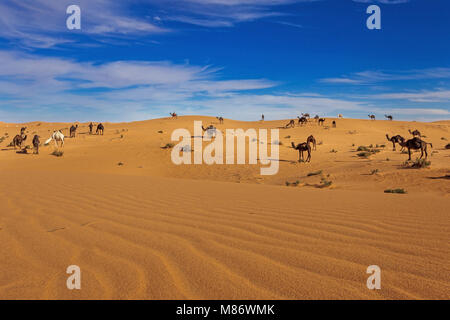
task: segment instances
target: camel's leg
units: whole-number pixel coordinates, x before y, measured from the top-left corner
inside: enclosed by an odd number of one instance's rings
[[[411,160],[411,150],[412,149],[408,148],[409,160]]]
[[[392,144],[393,142],[393,151],[396,151],[395,143],[393,140]]]
[[[426,144],[424,150],[425,154],[425,158],[426,160],[428,155],[427,151],[427,147]]]
[[[311,158],[311,153],[308,149],[308,156],[306,162],[310,162]]]

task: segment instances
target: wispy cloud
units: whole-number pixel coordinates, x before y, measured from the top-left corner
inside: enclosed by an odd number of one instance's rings
[[[320,82],[328,83],[361,85],[370,84],[381,82],[405,80],[437,79],[450,79],[450,68],[441,67],[443,68],[430,68],[418,70],[412,70],[395,72],[389,71],[366,71],[354,73],[351,74],[333,78],[325,78],[320,80]]]

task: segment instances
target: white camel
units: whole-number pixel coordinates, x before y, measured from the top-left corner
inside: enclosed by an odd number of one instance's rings
[[[59,130],[55,131],[54,131],[52,135],[45,143],[45,145],[48,145],[53,139],[55,142],[56,147],[58,147],[58,143],[56,142],[60,141],[61,143],[61,147],[65,146],[64,145],[64,137],[63,133]]]

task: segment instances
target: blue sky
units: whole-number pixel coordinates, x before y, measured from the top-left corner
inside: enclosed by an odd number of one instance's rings
[[[450,2],[444,0],[173,0],[5,0],[0,3],[0,121],[20,122],[33,121],[133,121],[167,116],[173,110],[183,115],[198,114],[245,120],[259,119],[262,112],[269,119],[292,118],[303,112],[325,116],[335,116],[340,113],[347,117],[364,118],[370,113],[382,118],[384,114],[392,114],[395,119],[431,121],[450,118]],[[382,30],[366,29],[366,9],[371,3],[381,7]],[[75,3],[81,7],[81,30],[67,30],[66,25],[66,7]]]

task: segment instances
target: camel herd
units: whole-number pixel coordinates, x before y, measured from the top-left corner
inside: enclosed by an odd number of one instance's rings
[[[393,143],[393,151],[396,151],[396,144],[401,145],[401,151],[407,148],[410,161],[411,159],[411,150],[421,150],[421,159],[425,154],[425,159],[428,157],[427,146],[433,147],[432,144],[422,140],[422,135],[417,129],[413,131],[407,130],[413,137],[407,140],[399,134],[391,137],[386,133],[387,140]],[[311,134],[304,143],[297,143],[291,142],[292,148],[299,152],[299,161],[310,162],[312,150],[316,150],[316,139]],[[22,127],[19,134],[15,136],[9,146],[22,149],[24,143],[27,139],[26,131],[26,127]],[[47,145],[54,140],[56,148],[63,147],[65,137],[61,130],[55,130],[50,137],[44,144]],[[310,121],[310,115],[307,113],[302,113],[298,118],[297,125],[302,126],[306,124]],[[210,138],[216,136],[217,128],[211,124],[205,128],[202,125],[202,130],[207,133]],[[34,154],[39,154],[40,136],[34,135],[32,142]],[[70,138],[75,138],[78,127],[78,124],[71,126],[69,130]],[[104,135],[104,127],[102,123],[98,123],[96,129],[96,135]],[[323,126],[326,119],[317,115],[313,118],[319,126]],[[295,128],[295,120],[291,120],[282,128]],[[92,122],[88,125],[89,129],[89,134],[93,134],[94,125]],[[216,117],[220,124],[224,124],[224,118],[220,116]],[[177,119],[178,115],[174,112],[170,114],[173,119]],[[390,115],[384,115],[389,121],[394,118]],[[332,126],[336,128],[336,121],[332,120]],[[375,120],[375,115],[369,115],[370,119]],[[305,161],[304,152],[308,153]],[[337,116],[343,118],[342,113]],[[262,120],[264,119],[264,115],[262,115]]]
[[[408,150],[409,160],[411,160],[411,150],[420,150],[421,154],[420,159],[421,159],[425,153],[425,160],[428,156],[427,149],[428,144],[432,149],[432,143],[425,142],[420,138],[422,137],[419,131],[417,130],[412,131],[408,130],[413,137],[412,139],[407,140],[400,135],[396,135],[389,138],[389,136],[387,133],[386,136],[387,140],[393,143],[393,151],[396,151],[395,145],[396,143],[402,147],[401,150],[402,152],[406,147]]]
[[[27,139],[26,131],[27,127],[22,127],[19,134],[16,135],[8,146],[17,149],[18,146],[20,150],[23,150],[23,144]],[[65,137],[63,133],[62,134],[62,129],[58,129],[53,132],[49,139],[45,141],[44,145],[48,145],[52,141],[54,141],[57,148],[64,146],[64,141]],[[35,134],[32,141],[33,149],[33,154],[39,154],[40,140],[40,136]],[[70,138],[76,138],[76,132],[78,128],[78,124],[72,125],[69,129]],[[104,127],[102,123],[98,123],[96,133],[98,135],[103,135],[104,131]],[[91,134],[94,126],[92,122],[88,126],[90,130],[88,134]]]

